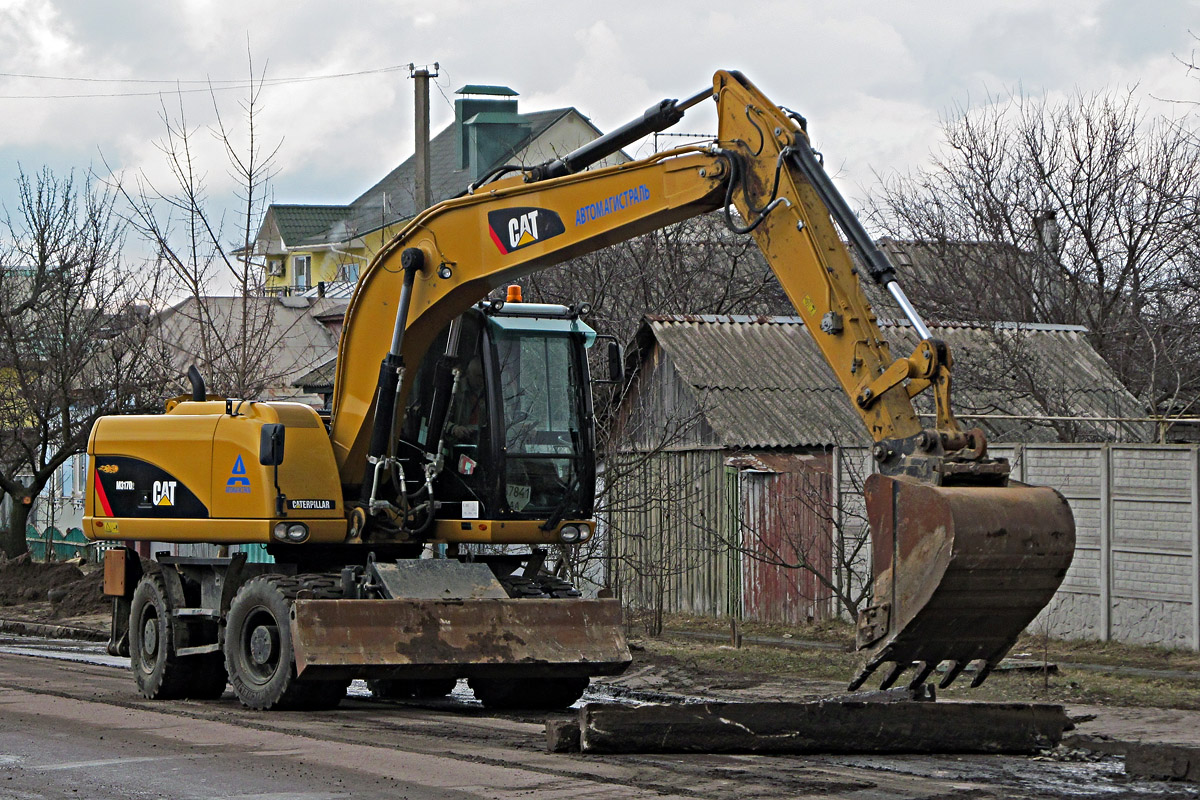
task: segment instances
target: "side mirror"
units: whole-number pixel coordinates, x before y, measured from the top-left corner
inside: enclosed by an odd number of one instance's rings
[[[261,430],[260,441],[260,465],[277,466],[283,463],[285,444],[285,428],[283,424],[276,423],[274,424],[264,424]]]
[[[609,341],[607,350],[609,381],[613,383],[621,383],[624,379],[624,368],[623,357],[620,344],[615,341]]]

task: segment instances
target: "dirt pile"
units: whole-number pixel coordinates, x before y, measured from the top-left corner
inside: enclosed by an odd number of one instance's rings
[[[6,559],[0,553],[0,607],[15,606],[50,601],[54,618],[70,617],[106,611],[111,603],[102,593],[103,572],[98,569],[85,573],[77,564],[69,562],[35,563],[28,553],[13,559]]]

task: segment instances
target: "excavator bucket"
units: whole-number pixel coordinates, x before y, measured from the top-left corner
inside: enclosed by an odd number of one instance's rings
[[[619,601],[612,599],[429,599],[403,598],[366,600],[297,600],[293,607],[291,628],[298,675],[305,679],[491,677],[554,678],[619,674],[632,662],[625,638]]]
[[[866,664],[849,687],[856,690],[882,663],[893,662],[880,688],[889,688],[910,665],[917,669],[908,686],[919,689],[943,661],[949,663],[940,685],[946,687],[973,661],[980,661],[972,685],[977,687],[1014,644],[1018,636],[1048,603],[1063,580],[1074,554],[1075,530],[1073,516],[1065,499],[1055,489],[1011,483],[1007,486],[939,486],[875,474],[867,478],[865,493],[873,547],[874,605],[859,614],[857,648],[870,650]]]

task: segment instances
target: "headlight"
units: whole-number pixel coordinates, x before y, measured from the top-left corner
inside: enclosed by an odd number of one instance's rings
[[[573,525],[565,525],[560,529],[559,534],[560,540],[564,543],[571,544],[580,541],[581,537],[581,532],[579,526]]]
[[[275,525],[273,531],[274,537],[279,540],[286,540],[288,525],[284,522],[280,522]]]
[[[294,542],[300,542],[305,540],[308,536],[309,531],[306,525],[302,523],[294,523],[287,526],[286,536],[289,541]]]

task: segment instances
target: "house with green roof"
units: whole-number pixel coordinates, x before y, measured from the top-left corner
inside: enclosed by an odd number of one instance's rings
[[[416,156],[407,159],[347,205],[271,204],[257,238],[256,251],[266,262],[266,291],[277,294],[303,294],[322,284],[327,293],[346,296],[369,259],[419,211],[415,192]],[[532,165],[561,156],[598,137],[602,133],[575,107],[520,113],[516,92],[505,86],[471,84],[456,91],[454,122],[432,137],[429,147],[432,197],[435,203],[458,195],[497,166],[505,164]],[[620,152],[601,164],[615,164],[629,159]]]

